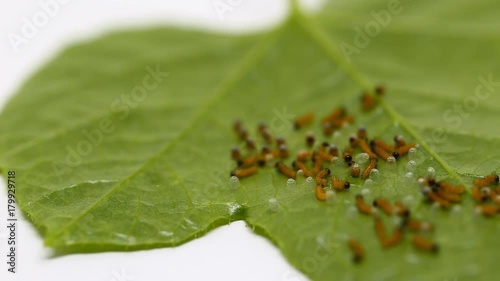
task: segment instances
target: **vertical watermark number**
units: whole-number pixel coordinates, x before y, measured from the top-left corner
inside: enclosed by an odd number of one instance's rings
[[[12,273],[16,273],[17,247],[17,242],[16,238],[17,234],[17,226],[16,205],[15,207],[16,199],[16,171],[8,171],[7,177],[8,181],[7,212],[8,215],[6,225],[8,232],[7,245],[8,243],[7,252],[7,259],[8,271]]]

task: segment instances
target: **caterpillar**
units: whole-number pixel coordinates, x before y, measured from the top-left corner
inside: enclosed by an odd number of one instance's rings
[[[357,241],[352,239],[348,241],[349,246],[353,253],[353,262],[358,263],[362,261],[364,257],[364,250],[360,243]]]
[[[299,130],[301,128],[305,125],[309,124],[314,118],[314,114],[313,112],[309,112],[295,119],[294,124],[294,128],[295,130]]]
[[[258,172],[258,167],[256,166],[250,166],[252,167],[242,169],[238,169],[231,171],[230,176],[235,176],[239,178],[242,178],[250,176]]]
[[[311,171],[307,168],[303,162],[299,161],[295,161],[292,163],[292,167],[297,170],[302,170],[305,177],[312,177],[313,175]]]
[[[317,185],[315,189],[315,194],[316,198],[320,201],[325,201],[326,199],[326,193],[321,185]]]
[[[482,179],[478,179],[474,180],[474,185],[480,187],[484,187],[490,185],[491,185],[494,183],[498,184],[499,182],[499,176],[497,175],[490,175],[488,176],[487,176]]]
[[[366,204],[362,195],[358,194],[355,198],[356,200],[356,204],[358,211],[364,214],[370,215],[374,213],[374,208],[373,210],[372,206]]]
[[[373,206],[378,208],[388,215],[394,215],[394,210],[390,203],[386,200],[382,199],[375,199],[373,202]]]
[[[434,252],[438,252],[439,248],[439,246],[435,243],[424,238],[417,234],[413,236],[412,241],[413,245],[418,249],[426,251]]]
[[[362,179],[367,179],[369,176],[371,171],[377,167],[377,162],[379,161],[375,158],[371,158],[370,161],[369,165],[366,167],[361,176]]]
[[[282,162],[280,161],[275,164],[275,166],[278,170],[281,173],[289,178],[291,178],[295,179],[296,177],[296,172],[288,167]]]
[[[237,147],[233,147],[231,150],[231,157],[232,159],[237,161],[241,159],[241,153],[239,148]]]
[[[350,182],[346,181],[339,180],[339,179],[334,176],[332,176],[332,187],[337,191],[341,191],[346,190],[350,188]]]

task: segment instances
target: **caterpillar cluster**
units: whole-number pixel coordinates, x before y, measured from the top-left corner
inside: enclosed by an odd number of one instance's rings
[[[465,189],[463,186],[455,186],[448,183],[441,181],[437,181],[434,177],[429,177],[425,179],[421,178],[419,180],[423,197],[426,202],[433,203],[440,207],[444,209],[448,209],[452,204],[459,203],[461,200],[461,196]]]
[[[291,179],[295,179],[299,176],[313,180],[316,185],[316,198],[322,201],[326,201],[327,195],[324,189],[331,183],[331,187],[338,192],[350,189],[350,183],[332,174],[330,169],[324,166],[338,159],[339,155],[338,148],[334,145],[324,142],[315,150],[315,136],[311,133],[305,134],[305,145],[307,148],[298,152],[289,166],[282,161],[289,158],[289,151],[287,147],[285,139],[280,137],[274,138],[269,129],[263,124],[259,125],[257,131],[264,142],[259,151],[255,141],[248,137],[248,133],[239,120],[234,123],[234,130],[239,137],[246,145],[247,155],[243,155],[239,147],[233,147],[231,154],[232,159],[236,161],[238,167],[229,174],[238,178],[243,178],[253,175],[258,172],[259,168],[267,167],[272,161],[278,172]],[[305,120],[310,119],[309,115],[298,118],[295,123],[295,128],[299,128],[305,124]]]
[[[355,196],[357,210],[363,214],[371,216],[374,218],[374,227],[375,233],[383,248],[390,248],[399,244],[403,240],[405,232],[412,232],[413,234],[412,242],[415,247],[420,250],[432,252],[437,252],[439,248],[436,243],[424,237],[423,234],[428,234],[434,230],[434,226],[430,223],[421,221],[411,218],[410,212],[408,208],[398,201],[393,204],[386,200],[381,198],[374,199],[372,204],[367,204],[361,194]],[[380,215],[380,212],[388,216],[396,216],[400,218],[400,222],[390,234],[387,235],[386,228]],[[354,262],[359,262],[362,258],[357,257],[360,255],[354,253]]]
[[[367,129],[362,126],[347,141],[347,145],[341,149],[335,144],[327,142],[319,142],[312,132],[304,133],[304,148],[294,154],[289,150],[286,140],[282,137],[275,137],[270,129],[264,124],[259,124],[256,130],[258,137],[254,140],[240,120],[233,123],[233,130],[243,145],[232,147],[231,156],[238,167],[230,172],[232,184],[240,179],[254,175],[261,169],[274,166],[277,172],[288,178],[287,185],[294,184],[297,178],[303,178],[314,187],[314,197],[319,201],[333,202],[336,193],[350,191],[351,183],[341,176],[346,173],[339,166],[344,165],[351,177],[365,180],[378,174],[378,162],[383,161],[389,165],[395,163],[407,155],[415,155],[417,144],[406,140],[403,135],[396,135],[390,143],[378,138],[370,138]],[[409,208],[398,202],[391,203],[383,198],[376,199],[370,204],[365,203],[364,197],[359,193],[355,198],[355,206],[360,213],[373,217],[375,233],[383,248],[394,247],[400,243],[407,232],[412,234],[411,243],[419,250],[435,253],[439,250],[439,245],[430,239],[435,227],[430,223],[412,218]],[[424,201],[446,210],[452,206],[461,202],[466,190],[464,186],[456,186],[450,183],[436,180],[433,168],[432,173],[425,178],[418,178]],[[477,203],[476,211],[485,216],[492,216],[500,213],[500,191],[498,175],[493,174],[476,180],[470,193]],[[338,130],[354,123],[355,119],[344,107],[338,107],[319,120],[323,136],[329,137]],[[372,111],[386,91],[382,85],[374,89],[375,95],[364,93],[361,97],[361,112]],[[312,124],[315,119],[315,112],[308,112],[292,121],[294,130],[298,131]],[[348,244],[353,253],[353,262],[359,262],[364,259],[365,251],[358,241],[350,239]],[[381,214],[398,217],[400,222],[391,232],[387,233]],[[277,210],[277,202],[273,197],[269,202],[273,210]],[[407,167],[413,169],[416,161],[409,161]]]
[[[231,171],[230,175],[239,178],[247,177],[256,174],[259,168],[264,166],[268,163],[277,160],[289,158],[289,151],[285,139],[280,137],[276,138],[275,139],[270,129],[264,124],[260,124],[257,129],[258,134],[262,139],[264,143],[259,149],[257,146],[257,141],[249,137],[248,131],[238,119],[233,125],[233,128],[240,140],[244,142],[247,152],[245,156],[237,145],[231,149],[231,158],[236,161],[238,169]],[[290,175],[290,177],[295,178],[295,174]],[[275,148],[272,147],[275,142]]]
[[[480,179],[475,179],[473,182],[473,187],[471,190],[471,196],[477,202],[476,212],[488,217],[493,216],[500,213],[500,197],[499,176],[495,174],[491,174]],[[438,181],[432,177],[420,178],[419,181],[424,199],[428,202],[432,202],[443,209],[448,209],[452,204],[460,203],[462,194],[465,190],[465,187],[461,186],[455,186],[442,181]]]
[[[498,187],[499,181],[499,176],[495,174],[491,174],[481,179],[474,180],[474,186],[471,191],[473,197],[478,204],[476,208],[476,211],[486,216],[492,216],[500,213],[500,187]]]

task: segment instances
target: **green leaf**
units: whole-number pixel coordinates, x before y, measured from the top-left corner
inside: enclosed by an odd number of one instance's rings
[[[170,28],[115,33],[93,41],[71,46],[29,80],[5,107],[0,122],[0,165],[3,171],[16,170],[18,204],[44,237],[45,244],[63,253],[142,249],[179,245],[229,221],[245,220],[256,232],[269,238],[280,248],[289,262],[314,280],[488,280],[498,272],[496,249],[500,246],[498,218],[484,218],[474,213],[474,203],[469,194],[453,211],[443,211],[422,203],[419,188],[405,179],[407,157],[400,160],[396,171],[380,164],[381,180],[369,189],[368,199],[379,197],[402,201],[412,207],[412,215],[437,225],[432,238],[440,243],[441,251],[436,255],[419,252],[412,247],[409,236],[396,248],[383,250],[375,237],[372,220],[353,210],[354,196],[362,191],[363,180],[350,179],[353,185],[349,192],[338,193],[335,204],[329,205],[316,200],[312,189],[299,179],[295,188],[287,188],[287,179],[272,168],[261,169],[256,176],[243,179],[238,190],[229,189],[229,172],[233,167],[228,150],[238,142],[231,129],[233,119],[241,118],[249,129],[261,122],[269,123],[275,134],[286,138],[293,153],[303,147],[303,133],[291,130],[291,117],[313,110],[317,118],[344,104],[357,118],[354,126],[342,129],[340,137],[333,140],[322,136],[319,124],[311,127],[320,141],[333,141],[342,147],[347,145],[347,138],[361,123],[368,128],[370,136],[390,140],[396,133],[420,144],[415,176],[425,176],[428,167],[434,167],[438,178],[470,187],[473,177],[489,174],[500,167],[498,118],[495,113],[500,109],[500,41],[498,37],[500,9],[496,1],[454,1],[452,5],[437,1],[401,1],[399,13],[392,13],[385,27],[372,12],[386,11],[393,1],[330,1],[317,15],[304,15],[296,6],[288,20],[272,30],[257,34],[233,36]],[[389,91],[374,111],[364,115],[359,108],[359,92],[380,83],[387,85]],[[358,239],[366,248],[366,260],[361,264],[352,264],[346,237]],[[358,34],[353,27],[365,28],[377,22],[381,30],[363,48],[354,44]],[[333,167],[334,174],[348,179],[346,167]],[[347,43],[359,50],[348,57],[342,53]],[[279,204],[278,212],[271,212],[268,202],[273,197]]]

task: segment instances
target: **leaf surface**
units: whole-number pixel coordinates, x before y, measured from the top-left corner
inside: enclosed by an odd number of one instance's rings
[[[353,184],[349,192],[337,194],[336,203],[330,206],[315,199],[313,191],[300,178],[294,188],[287,187],[287,179],[272,168],[261,169],[256,176],[241,180],[240,189],[229,189],[229,171],[234,168],[229,158],[229,149],[238,142],[231,129],[232,120],[239,117],[252,132],[261,121],[270,124],[275,134],[286,138],[293,153],[304,147],[303,132],[292,131],[290,118],[312,110],[317,118],[344,104],[356,117],[355,125],[342,129],[337,139],[322,137],[318,123],[311,127],[320,141],[331,141],[343,148],[358,125],[366,125],[371,136],[391,140],[396,133],[420,144],[415,176],[425,176],[428,167],[434,167],[438,178],[471,187],[472,178],[499,170],[500,162],[498,118],[496,114],[500,108],[499,83],[494,82],[488,97],[462,115],[455,111],[456,106],[470,106],[481,77],[500,82],[500,40],[498,36],[500,7],[495,1],[453,1],[453,8],[436,1],[401,1],[402,13],[392,14],[389,24],[349,61],[340,48],[342,42],[354,45],[356,25],[361,28],[374,21],[373,13],[387,8],[387,1],[330,1],[317,15],[306,15],[295,8],[286,22],[270,31],[250,35],[232,36],[172,28],[162,28],[111,34],[94,41],[71,46],[29,80],[5,107],[0,122],[0,164],[3,171],[16,170],[18,183],[18,204],[44,237],[46,245],[65,253],[116,250],[131,250],[180,245],[222,224],[243,219],[258,233],[271,239],[281,250],[290,263],[314,280],[485,280],[498,273],[495,251],[500,246],[498,218],[486,219],[475,214],[473,200],[467,195],[457,209],[446,212],[422,203],[419,188],[405,180],[407,158],[403,158],[394,172],[380,163],[381,180],[371,187],[367,200],[379,197],[402,201],[412,207],[412,215],[437,225],[432,238],[439,242],[442,251],[436,256],[415,251],[407,235],[402,244],[392,249],[382,250],[374,234],[372,220],[354,210],[354,196],[362,191],[363,180],[349,179]],[[388,93],[378,108],[367,115],[359,111],[359,93],[381,83],[388,85]],[[346,238],[358,239],[366,248],[366,261],[359,265],[352,264]],[[140,101],[129,98],[149,74],[153,84]],[[334,174],[348,178],[346,167],[334,167]],[[268,200],[277,199],[280,210],[271,213]],[[100,128],[104,119],[112,128],[106,132]],[[157,68],[163,75],[150,76]],[[79,157],[67,153],[80,150]]]

